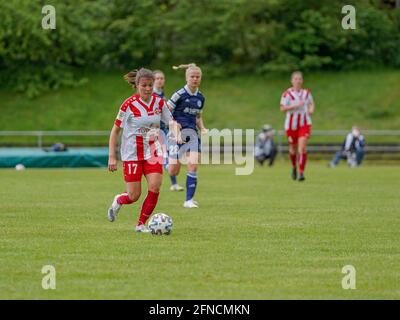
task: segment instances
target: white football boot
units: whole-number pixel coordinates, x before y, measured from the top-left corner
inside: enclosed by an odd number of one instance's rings
[[[185,201],[183,205],[184,208],[199,208],[199,206],[198,202],[193,200],[192,198],[191,200]]]
[[[178,184],[173,184],[175,185],[171,185],[170,190],[171,191],[183,191],[184,189],[183,187]]]
[[[113,201],[109,209],[108,210],[108,220],[111,222],[115,221],[115,220],[117,217],[119,211],[122,206],[123,205],[118,204],[117,200],[120,195],[121,194],[119,194],[115,196]]]
[[[146,226],[147,225],[142,224],[140,225],[139,225],[135,227],[135,231],[141,233],[148,233],[152,231]]]

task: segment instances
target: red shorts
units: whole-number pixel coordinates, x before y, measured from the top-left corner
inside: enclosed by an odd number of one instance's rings
[[[303,126],[296,129],[298,130],[290,130],[292,129],[286,130],[286,135],[288,138],[289,144],[297,144],[300,137],[304,137],[309,138],[311,134],[311,125],[305,125]]]
[[[146,175],[152,173],[158,173],[162,174],[163,172],[162,161],[154,161],[154,159],[148,159],[150,160],[128,161],[123,161],[123,166],[124,178],[125,182],[137,182],[141,181],[142,175]]]

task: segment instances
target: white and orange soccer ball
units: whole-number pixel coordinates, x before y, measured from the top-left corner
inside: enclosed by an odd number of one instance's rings
[[[168,235],[172,232],[173,222],[172,218],[167,215],[163,213],[158,213],[154,215],[153,215],[150,220],[148,224],[148,227],[153,235]]]

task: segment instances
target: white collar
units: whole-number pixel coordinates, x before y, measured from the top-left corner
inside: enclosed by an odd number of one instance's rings
[[[157,90],[154,86],[153,91],[153,92],[159,95],[160,95],[164,92],[161,90]]]
[[[141,102],[147,106],[150,106],[152,101],[153,101],[153,95],[150,99],[149,102],[144,101],[139,95],[139,98],[140,102]]]
[[[192,93],[189,87],[187,86],[189,85],[185,85],[184,88],[189,95],[193,96],[198,95],[196,94],[200,91],[197,89],[195,93]]]

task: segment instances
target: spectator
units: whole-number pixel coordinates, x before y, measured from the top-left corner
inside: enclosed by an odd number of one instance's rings
[[[262,166],[265,160],[269,159],[269,166],[272,166],[275,159],[277,153],[277,149],[274,143],[273,139],[274,135],[274,131],[271,126],[266,124],[262,127],[262,131],[257,135],[255,150],[255,158]]]
[[[59,142],[57,143],[56,143],[49,148],[44,148],[43,150],[47,152],[53,151],[54,152],[61,152],[68,151],[68,149],[66,145],[63,143]]]
[[[355,126],[353,126],[352,130],[347,136],[342,145],[342,149],[336,153],[334,157],[330,163],[330,167],[335,168],[341,159],[346,159],[350,167],[360,166],[363,160],[364,155],[364,151],[365,141],[363,135],[361,135],[359,128]]]

